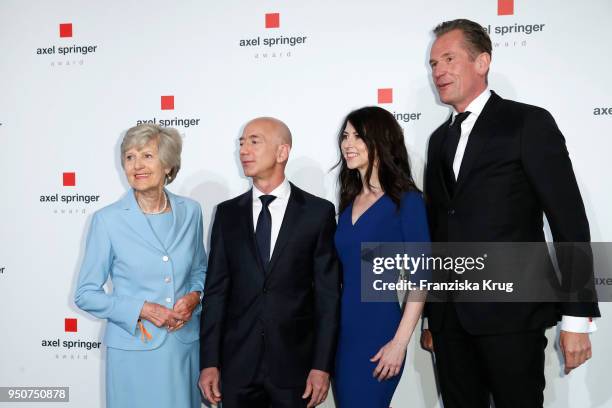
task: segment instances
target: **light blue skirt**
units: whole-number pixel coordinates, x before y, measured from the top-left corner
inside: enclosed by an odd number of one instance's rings
[[[152,408],[156,407],[189,408],[201,408],[200,392],[197,385],[199,376],[199,342],[185,344],[176,339],[174,335],[170,333],[160,347],[154,350],[138,351],[132,351],[113,348],[107,348],[106,369],[106,402],[108,408]]]

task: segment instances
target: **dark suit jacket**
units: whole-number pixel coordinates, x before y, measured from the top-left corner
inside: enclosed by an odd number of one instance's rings
[[[268,269],[264,270],[258,258],[253,223],[251,191],[218,205],[212,230],[211,249],[205,286],[201,324],[201,368],[218,367],[221,372],[222,381],[236,385],[245,385],[252,381],[263,357],[271,379],[276,385],[289,387],[304,386],[309,370],[316,369],[331,372],[333,367],[339,320],[340,268],[333,241],[336,226],[334,206],[330,202],[312,195],[291,184],[291,193]]]
[[[563,136],[549,112],[541,108],[503,99],[493,92],[470,133],[453,197],[449,195],[444,181],[441,152],[450,118],[431,135],[428,150],[428,160],[425,175],[425,190],[432,241],[445,242],[539,242],[545,240],[543,229],[543,213],[546,213],[555,242],[588,242],[590,238],[588,221]],[[455,307],[463,327],[472,334],[486,334],[512,332],[551,326],[563,315],[595,317],[599,315],[597,303],[456,303]],[[444,303],[429,303],[426,308],[430,328],[435,331],[441,326],[445,308]]]

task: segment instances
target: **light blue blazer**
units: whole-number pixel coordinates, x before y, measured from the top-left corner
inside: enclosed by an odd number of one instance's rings
[[[127,350],[145,350],[157,348],[162,344],[167,335],[173,335],[184,344],[199,340],[201,304],[194,310],[191,320],[182,328],[171,334],[143,319],[143,325],[154,338],[146,343],[141,340],[141,333],[137,326],[139,315],[145,301],[160,304],[172,309],[177,300],[189,292],[196,291],[203,292],[206,269],[206,256],[203,244],[203,227],[201,207],[196,201],[167,192],[172,208],[173,218],[172,226],[165,242],[158,240],[136,201],[134,191],[130,190],[121,200],[99,210],[94,214],[88,235],[84,259],[81,267],[75,294],[75,303],[81,309],[99,318],[108,320],[103,342],[109,347]],[[103,287],[109,277],[112,282],[112,293],[106,293]]]

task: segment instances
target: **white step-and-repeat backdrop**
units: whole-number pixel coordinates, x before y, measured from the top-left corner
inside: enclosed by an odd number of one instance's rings
[[[503,97],[542,106],[552,112],[566,138],[590,220],[593,241],[612,241],[612,194],[610,190],[612,102],[610,35],[612,4],[609,0],[570,1],[540,0],[334,1],[138,1],[2,0],[0,7],[0,154],[2,189],[0,201],[0,386],[70,386],[70,407],[104,407],[104,346],[100,344],[104,323],[78,311],[71,299],[92,212],[118,199],[127,188],[118,157],[118,146],[124,130],[144,120],[178,128],[184,137],[183,167],[170,190],[199,200],[203,207],[207,233],[215,204],[245,191],[250,186],[239,168],[237,138],[244,123],[255,116],[269,115],[284,119],[294,133],[294,145],[287,171],[292,182],[313,193],[336,202],[336,174],[329,171],[338,158],[336,136],[342,117],[354,108],[377,104],[393,112],[404,129],[414,171],[420,186],[428,135],[450,114],[436,99],[427,62],[433,27],[441,21],[467,16],[489,29],[494,45],[490,86]],[[599,329],[592,337],[595,358],[568,376],[563,376],[559,354],[551,342],[546,353],[546,407],[612,407],[610,380],[612,327],[605,318],[598,321]],[[431,356],[412,341],[408,361],[392,407],[439,407]],[[612,307],[602,303],[602,312],[610,317]],[[548,333],[551,341],[557,336],[553,328]],[[330,397],[324,407],[334,407]]]

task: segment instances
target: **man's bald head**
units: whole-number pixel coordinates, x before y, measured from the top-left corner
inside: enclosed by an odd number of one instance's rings
[[[284,170],[289,157],[292,140],[291,133],[286,124],[276,118],[268,117],[261,117],[249,121],[245,126],[240,141],[240,157],[245,176],[253,178],[255,184],[265,189],[265,186],[280,184],[284,179]]]
[[[287,144],[292,147],[292,136],[290,130],[286,124],[280,120],[276,118],[270,117],[260,117],[252,120],[247,123],[245,127],[245,130],[251,127],[259,128],[267,135],[277,137],[279,144]]]

